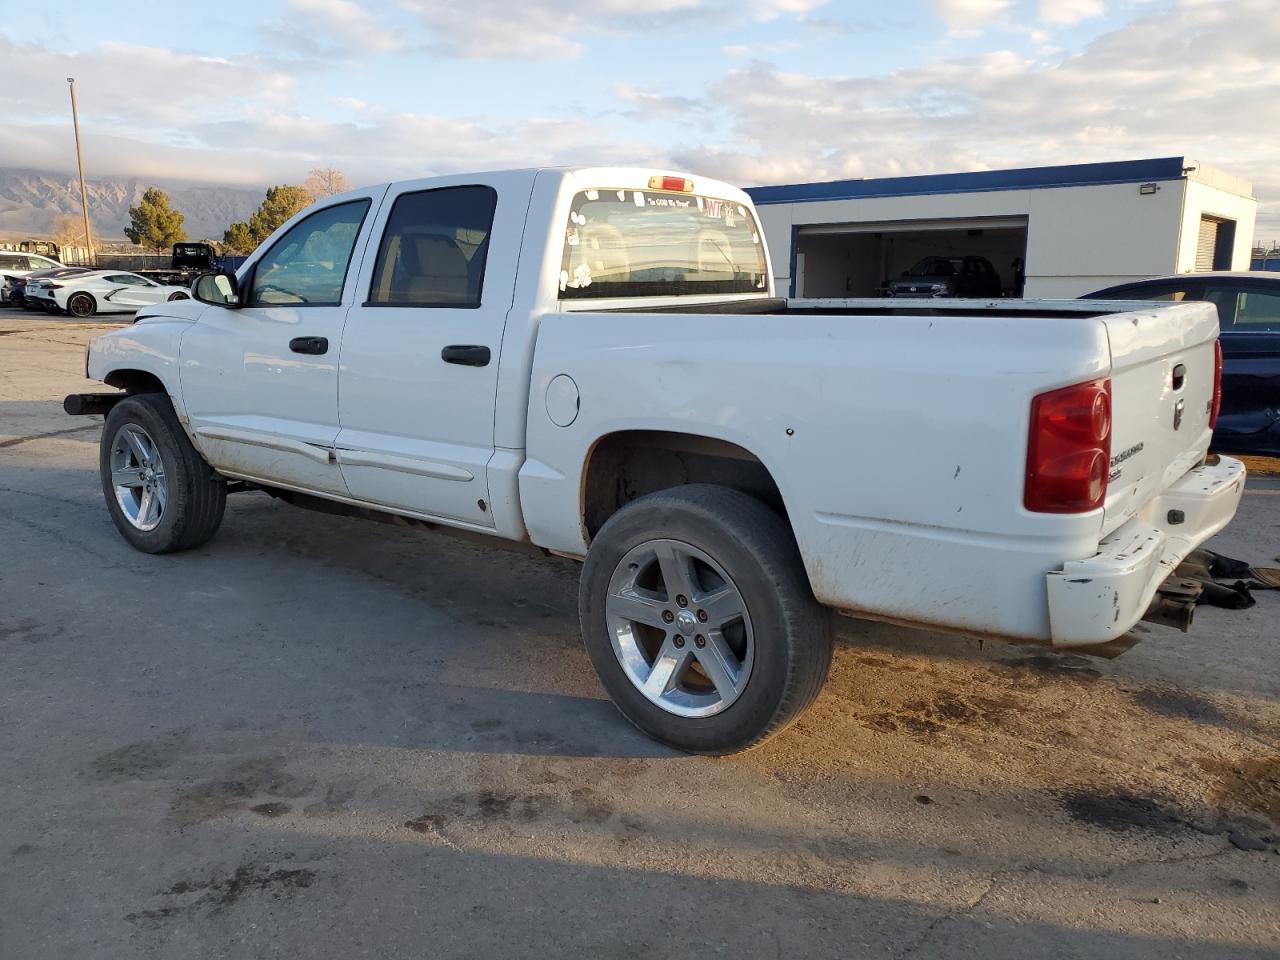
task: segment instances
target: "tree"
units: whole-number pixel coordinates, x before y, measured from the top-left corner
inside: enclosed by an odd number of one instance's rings
[[[233,222],[224,234],[223,243],[229,248],[244,254],[250,253],[286,221],[313,202],[313,196],[306,188],[294,185],[279,185],[268,189],[262,203],[247,221]]]
[[[248,224],[256,243],[260,243],[273,233],[277,228],[298,212],[313,202],[311,195],[302,187],[291,185],[281,185],[268,189],[265,199],[259,208],[251,217]]]
[[[317,168],[310,171],[303,187],[314,199],[319,200],[349,190],[351,186],[346,176],[339,170],[332,168]]]
[[[138,205],[129,207],[131,225],[123,231],[132,242],[162,253],[168,251],[174,243],[186,240],[187,235],[182,226],[184,219],[183,214],[170,206],[169,196],[157,188],[153,187],[145,191]]]
[[[83,217],[66,214],[60,214],[54,220],[51,232],[51,238],[61,247],[87,247],[84,228]],[[96,235],[96,231],[91,222],[91,227]]]
[[[235,254],[246,255],[252,252],[259,245],[247,223],[242,221],[232,223],[229,228],[224,234],[223,243],[227,250]]]

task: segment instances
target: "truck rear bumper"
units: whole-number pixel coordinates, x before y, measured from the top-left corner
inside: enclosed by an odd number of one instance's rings
[[[1047,573],[1051,641],[1056,646],[1077,646],[1104,643],[1126,634],[1145,614],[1159,586],[1188,554],[1228,524],[1236,510],[1245,485],[1246,467],[1238,460],[1222,456],[1218,462],[1192,469],[1141,512],[1102,541],[1096,556],[1066,563],[1062,570]],[[1181,522],[1170,522],[1181,513]]]

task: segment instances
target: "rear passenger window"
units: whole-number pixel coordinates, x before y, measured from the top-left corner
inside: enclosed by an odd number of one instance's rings
[[[473,308],[480,306],[484,272],[496,202],[496,191],[486,186],[460,186],[402,194],[394,203],[378,253],[367,306],[384,306]]]
[[[1230,327],[1244,331],[1280,331],[1280,295],[1265,293],[1255,290],[1210,288],[1206,298],[1217,305],[1222,329]]]

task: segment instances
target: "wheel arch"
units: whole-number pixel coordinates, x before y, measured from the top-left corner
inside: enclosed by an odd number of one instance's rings
[[[687,484],[706,483],[723,486],[753,496],[779,515],[796,536],[779,486],[769,468],[755,453],[736,443],[705,434],[646,429],[624,429],[604,434],[592,444],[582,465],[580,485],[580,513],[585,539],[588,545],[605,522],[621,507],[644,495]]]
[[[148,371],[131,368],[121,368],[110,371],[103,376],[102,380],[109,385],[123,390],[129,394],[152,393],[171,393],[158,375]]]

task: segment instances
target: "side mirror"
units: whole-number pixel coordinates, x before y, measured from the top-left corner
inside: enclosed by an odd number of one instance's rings
[[[218,271],[199,275],[191,287],[194,299],[207,304],[231,308],[240,307],[239,291],[236,276],[228,271]]]

